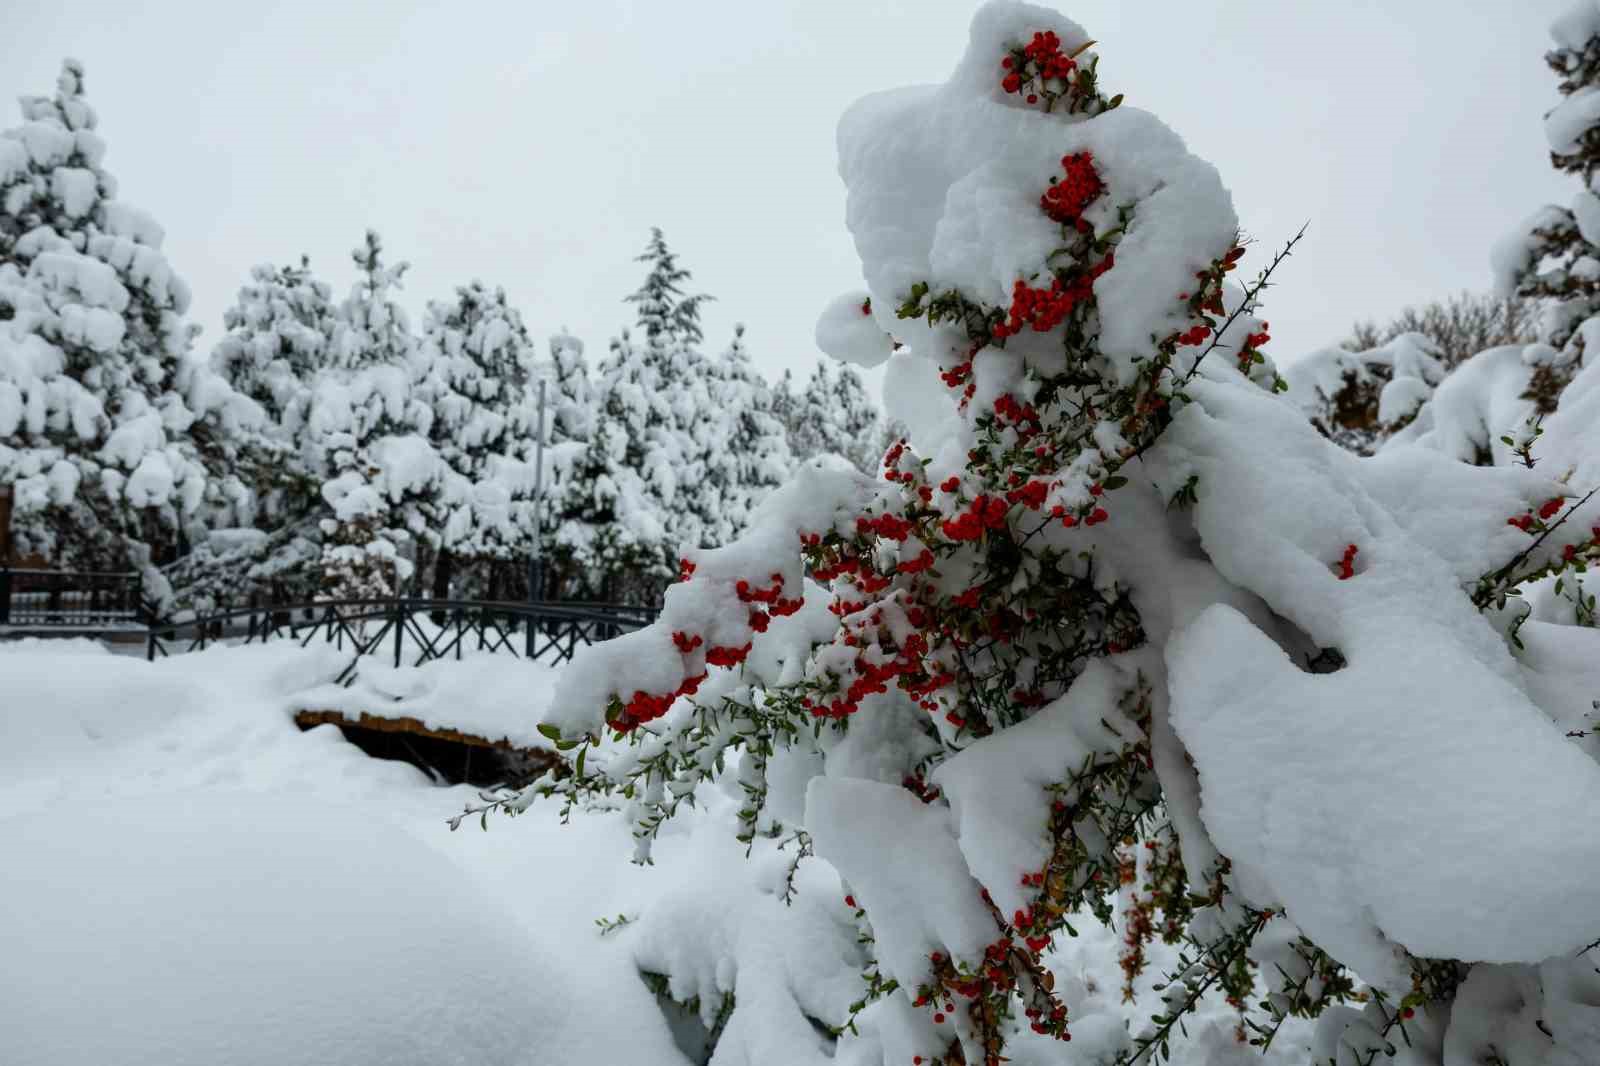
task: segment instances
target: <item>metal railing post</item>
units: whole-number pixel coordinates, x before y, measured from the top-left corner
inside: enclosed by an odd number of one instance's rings
[[[11,613],[12,573],[10,567],[0,567],[0,625],[9,624]]]

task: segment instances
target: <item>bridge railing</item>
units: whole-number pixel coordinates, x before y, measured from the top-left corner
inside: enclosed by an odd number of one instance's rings
[[[147,654],[151,660],[178,651],[200,650],[216,642],[253,643],[276,639],[293,640],[304,646],[318,640],[350,652],[351,659],[337,680],[347,685],[354,679],[361,659],[377,657],[398,667],[482,652],[499,652],[531,660],[567,661],[579,646],[606,640],[649,624],[657,614],[653,609],[615,604],[467,601],[418,598],[332,600],[301,604],[252,606],[216,612],[203,617],[150,624]]]
[[[121,573],[19,569],[0,567],[0,626],[29,629],[76,630],[141,629],[152,618],[143,599],[142,581],[138,573]]]

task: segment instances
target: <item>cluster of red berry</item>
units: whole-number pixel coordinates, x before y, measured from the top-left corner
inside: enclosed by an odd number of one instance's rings
[[[1545,502],[1538,509],[1538,520],[1547,520],[1557,514],[1564,505],[1564,498],[1556,497]],[[1506,523],[1527,532],[1531,531],[1536,519],[1531,511],[1508,519]]]
[[[952,519],[945,520],[941,525],[941,532],[952,541],[974,541],[980,538],[985,529],[997,530],[1005,527],[1009,506],[1003,498],[981,494],[971,501],[966,511]]]
[[[1030,105],[1038,103],[1041,92],[1050,100],[1065,92],[1069,86],[1058,83],[1066,82],[1077,68],[1076,59],[1061,52],[1059,35],[1052,31],[1041,31],[1034,34],[1031,41],[1020,49],[1014,50],[1001,60],[1002,75],[1001,86],[1007,94],[1022,94]]]
[[[1064,176],[1051,178],[1049,187],[1040,198],[1040,205],[1045,214],[1053,220],[1073,227],[1081,232],[1088,230],[1088,223],[1082,217],[1083,211],[1104,192],[1104,185],[1094,166],[1092,153],[1086,151],[1065,156],[1061,160]]]

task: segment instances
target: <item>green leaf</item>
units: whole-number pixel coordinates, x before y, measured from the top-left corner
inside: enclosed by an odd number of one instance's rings
[[[1128,479],[1120,475],[1115,475],[1105,479],[1102,484],[1103,488],[1107,490],[1116,490],[1128,484]]]
[[[540,734],[553,741],[560,741],[562,737],[560,729],[551,723],[542,722],[537,725],[537,730]]]
[[[579,752],[575,762],[575,777],[582,778],[584,774],[585,757],[588,750],[588,746],[584,746]]]

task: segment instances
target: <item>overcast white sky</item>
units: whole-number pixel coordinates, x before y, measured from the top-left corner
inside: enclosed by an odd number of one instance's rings
[[[253,263],[294,261],[303,251],[341,295],[353,277],[347,254],[370,225],[412,266],[406,298],[413,311],[474,277],[505,287],[539,339],[565,323],[597,353],[632,314],[620,301],[641,276],[632,259],[657,224],[716,303],[708,309],[708,346],[722,347],[735,321],[747,322],[751,352],[767,371],[812,366],[814,317],[828,297],[860,283],[834,163],[833,124],[846,105],[870,90],[944,79],[963,47],[971,0],[850,0],[460,3],[10,0],[0,41],[0,94],[50,92],[61,56],[81,58],[121,194],[165,225],[169,258],[192,285],[205,349],[219,336],[221,314]],[[1547,26],[1565,0],[1184,0],[1074,0],[1061,8],[1100,41],[1102,84],[1161,116],[1221,170],[1260,258],[1309,220],[1309,237],[1284,270],[1267,306],[1279,361],[1340,338],[1355,317],[1384,317],[1413,302],[1487,284],[1489,242],[1543,201],[1569,198],[1573,187],[1550,170],[1539,119],[1557,97],[1543,60]]]

